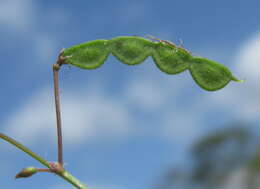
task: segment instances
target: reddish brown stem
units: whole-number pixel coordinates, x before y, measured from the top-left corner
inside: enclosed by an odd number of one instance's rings
[[[56,114],[57,128],[58,152],[58,161],[61,166],[63,166],[63,150],[62,137],[62,133],[61,116],[60,100],[59,89],[59,73],[58,75],[61,65],[62,65],[62,61],[61,54],[60,54],[58,59],[57,62],[53,65],[53,69],[54,87],[55,104]]]
[[[38,168],[37,167],[37,171],[40,172],[52,172],[50,169]]]

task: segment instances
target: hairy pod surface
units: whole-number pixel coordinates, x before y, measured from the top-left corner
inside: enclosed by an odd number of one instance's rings
[[[175,47],[162,43],[157,43],[155,46],[154,51],[152,57],[155,63],[160,70],[166,73],[171,74],[176,74],[180,73],[184,71],[189,67],[192,57],[188,52],[181,48]]]
[[[137,37],[128,37],[122,36],[124,37],[118,37],[111,40],[110,41],[110,48],[112,53],[117,59],[126,64],[130,65],[134,65],[142,63],[148,56],[152,55],[152,52],[154,43],[151,41],[143,38]]]
[[[191,74],[196,83],[201,87],[206,90],[210,91],[214,91],[222,88],[228,84],[231,80],[237,81],[239,80],[235,79],[229,69],[224,66],[223,65],[213,61],[206,59],[207,58],[194,57],[192,62],[189,68]]]
[[[111,52],[119,61],[120,61],[128,65],[136,65],[142,63],[148,56],[152,57],[157,67],[163,72],[170,74],[178,74],[188,69],[196,83],[202,88],[209,91],[214,91],[222,88],[228,84],[231,80],[241,82],[241,80],[236,79],[232,74],[228,68],[223,65],[205,58],[197,57],[193,57],[189,52],[182,48],[170,44],[163,41],[151,41],[144,38],[133,36],[120,36],[122,37],[117,37],[110,40],[96,40],[73,46],[64,50],[61,56],[65,58],[64,63],[70,64],[85,69],[94,69],[100,67],[105,61]]]
[[[70,48],[64,50],[63,55],[64,57],[68,57],[65,62],[72,65],[85,69],[94,69],[99,67],[104,63],[108,56],[110,52],[108,46],[108,40],[95,40],[93,41],[88,42],[78,45],[76,45]]]

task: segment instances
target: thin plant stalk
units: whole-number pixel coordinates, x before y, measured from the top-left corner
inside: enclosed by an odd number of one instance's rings
[[[63,167],[63,150],[62,137],[62,133],[61,116],[60,100],[59,89],[59,72],[60,68],[59,59],[58,59],[57,63],[53,65],[53,77],[54,87],[55,105],[56,112],[57,130],[58,154],[58,161]]]
[[[38,161],[45,166],[49,168],[50,168],[50,166],[48,162],[35,153],[33,152],[29,149],[20,143],[13,139],[9,137],[2,133],[0,133],[0,138],[1,138],[6,141],[18,148],[29,155],[30,156]]]

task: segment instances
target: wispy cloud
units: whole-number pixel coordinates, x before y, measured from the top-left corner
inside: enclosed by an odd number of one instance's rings
[[[184,146],[188,146],[202,133],[200,133],[203,128],[201,127],[202,119],[204,111],[195,111],[196,107],[195,103],[192,109],[187,110],[184,108],[167,112],[168,113],[163,116],[161,127],[161,135],[172,141],[177,144],[180,144]]]
[[[34,20],[34,13],[35,15],[33,2],[30,0],[22,0],[24,1],[16,0],[5,0],[0,2],[0,25],[4,25],[2,27],[6,26],[16,30],[24,30],[32,25]]]
[[[167,99],[167,94],[163,92],[162,87],[157,83],[159,82],[155,80],[151,80],[148,78],[139,78],[137,79],[133,79],[127,86],[125,93],[127,100],[127,101],[129,101],[130,106],[131,104],[137,107],[141,108],[146,111],[156,110],[157,109],[163,105]]]
[[[154,136],[164,138],[179,144],[190,144],[199,134],[203,128],[200,127],[203,115],[208,111],[212,110],[210,104],[209,100],[205,95],[201,95],[199,101],[197,98],[195,92],[191,98],[186,98],[183,96],[188,96],[187,93],[191,93],[193,89],[189,86],[193,84],[183,75],[187,76],[187,72],[176,76],[166,75],[160,75],[157,73],[144,75],[133,79],[126,85],[125,94],[125,100],[130,107],[146,112],[150,117],[139,121],[151,123],[152,124],[143,128],[143,132],[146,133],[150,132]],[[140,134],[142,129],[138,129]]]
[[[130,121],[129,115],[127,109],[115,99],[109,98],[105,98],[102,93],[96,92],[92,93],[88,91],[82,94],[80,93],[71,93],[62,97],[62,107],[63,129],[65,141],[69,144],[76,144],[97,139],[100,140],[111,140],[120,138],[128,135],[130,131],[129,125]],[[47,88],[37,92],[8,118],[5,124],[6,125],[5,129],[8,134],[20,140],[35,143],[40,140],[53,140],[56,131],[55,126],[55,119],[54,104],[52,90]]]
[[[27,42],[28,46],[24,45],[27,49],[31,56],[36,55],[38,63],[39,61],[41,66],[43,62],[47,62],[47,60],[53,60],[54,54],[58,52],[62,47],[62,45],[59,45],[57,41],[58,37],[54,30],[50,30],[58,24],[59,24],[59,28],[66,27],[68,23],[66,23],[70,20],[70,16],[64,9],[60,8],[51,7],[47,9],[40,9],[39,2],[31,0],[4,0],[0,2],[0,28],[7,32],[5,35],[1,36],[3,40],[11,40],[6,42],[2,43],[2,47],[9,44],[13,37],[9,37],[9,35],[15,35],[18,44],[25,41]],[[39,67],[41,69],[38,64],[35,68]],[[42,13],[44,10],[44,14]]]
[[[189,87],[188,81],[184,79],[185,75],[189,74],[186,72],[179,75],[169,75],[162,73],[157,73],[159,72],[154,63],[150,59],[150,61],[146,63],[150,65],[146,67],[148,71],[139,76],[133,78],[125,85],[124,94],[125,100],[129,105],[134,106],[141,109],[145,111],[152,111],[156,112],[159,108],[164,108],[168,105],[177,101],[179,97],[183,95],[184,91]]]
[[[245,82],[241,84],[232,83],[223,91],[222,95],[216,96],[214,97],[217,99],[218,105],[224,107],[228,111],[233,112],[237,119],[247,120],[248,121],[259,120],[260,106],[259,95],[260,97],[260,90],[259,86],[260,80],[260,76],[259,72],[260,68],[260,33],[258,33],[247,40],[241,47],[234,58],[234,64],[233,73],[242,79],[245,79]]]
[[[49,62],[55,54],[54,53],[58,54],[57,53],[57,46],[56,40],[55,40],[49,35],[46,34],[42,34],[38,36],[35,36],[35,50],[37,55],[39,59],[45,62]]]

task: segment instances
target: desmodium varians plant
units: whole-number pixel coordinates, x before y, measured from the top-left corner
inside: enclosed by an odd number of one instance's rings
[[[151,56],[157,67],[163,72],[170,74],[177,74],[189,69],[193,79],[200,87],[208,91],[215,91],[220,89],[227,85],[230,81],[243,82],[234,77],[229,69],[221,64],[205,58],[193,56],[189,51],[170,42],[152,37],[151,40],[134,36],[125,36],[121,37],[117,37],[110,40],[96,40],[73,46],[64,50],[59,54],[57,62],[53,66],[54,90],[56,114],[58,142],[58,162],[48,162],[38,155],[33,152],[29,149],[13,139],[1,133],[0,132],[0,137],[23,151],[32,157],[48,168],[42,168],[28,167],[19,172],[16,176],[16,178],[29,177],[38,172],[48,172],[53,173],[68,181],[77,188],[82,189],[87,189],[88,187],[71,175],[68,171],[64,169],[63,161],[61,118],[60,107],[60,101],[58,83],[58,74],[62,65],[67,64],[84,69],[95,69],[101,66],[106,60],[110,54],[114,55],[121,62],[128,65],[136,65],[142,63],[147,57]]]

